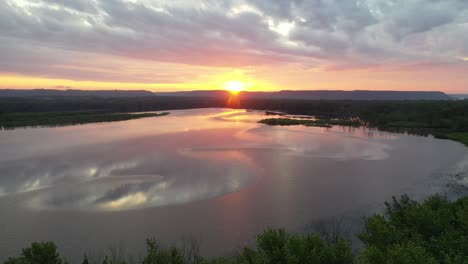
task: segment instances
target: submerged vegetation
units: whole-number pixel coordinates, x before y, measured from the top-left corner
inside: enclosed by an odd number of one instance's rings
[[[263,119],[259,121],[261,123],[274,126],[283,126],[300,125],[320,127],[332,127],[333,125],[350,126],[360,126],[361,124],[359,120],[354,120],[332,119],[315,119],[317,120],[309,119],[284,118],[270,118],[266,119]]]
[[[438,138],[445,139],[449,139],[460,142],[468,146],[468,100],[460,100],[456,101],[355,101],[319,101],[309,102],[309,106],[304,102],[297,102],[296,106],[283,104],[277,109],[293,114],[317,116],[318,126],[325,123],[326,125],[359,126],[359,119],[363,125],[384,131],[422,135],[432,135]],[[313,122],[288,120],[283,116],[278,120],[266,119],[259,122],[270,125],[301,125],[316,124]]]
[[[60,126],[93,123],[117,121],[121,121],[141,118],[168,115],[168,112],[158,113],[110,113],[88,112],[47,112],[45,113],[11,113],[0,115],[0,129],[10,129],[20,127],[43,126]]]
[[[468,264],[468,197],[463,198],[456,201],[451,201],[439,196],[430,197],[422,203],[410,199],[407,195],[403,195],[400,199],[393,198],[391,202],[385,203],[386,209],[384,214],[376,214],[365,219],[365,227],[362,233],[356,235],[364,243],[364,247],[358,251],[353,251],[349,242],[340,237],[326,239],[316,234],[291,234],[282,229],[269,229],[257,236],[255,247],[246,247],[234,256],[211,259],[205,259],[200,256],[196,246],[189,250],[176,247],[163,248],[155,239],[147,239],[147,252],[138,263],[147,264],[172,263],[177,264],[314,264],[350,264],[354,263],[369,264]],[[56,246],[52,242],[34,243],[23,250],[20,256],[7,259],[6,264],[28,264],[45,263],[56,264],[67,263],[59,254]],[[82,263],[117,264],[134,263],[126,260],[106,257],[102,260],[94,261],[85,254]]]
[[[312,126],[325,127],[329,127],[331,126],[324,123],[318,122],[314,120],[304,119],[284,118],[269,118],[267,119],[263,119],[258,122],[261,123],[274,126],[284,126],[299,125]]]

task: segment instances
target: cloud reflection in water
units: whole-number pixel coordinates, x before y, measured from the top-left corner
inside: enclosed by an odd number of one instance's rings
[[[191,151],[189,156],[172,153],[173,158],[167,159],[162,163],[150,158],[144,159],[134,163],[132,167],[120,164],[108,165],[102,169],[84,168],[81,181],[77,180],[75,184],[62,183],[41,189],[35,192],[27,203],[27,207],[35,209],[64,210],[124,210],[160,206],[183,203],[211,198],[239,190],[255,180],[255,167],[246,157],[236,160],[232,160],[232,151],[227,151],[226,156],[224,151],[216,151],[217,160],[212,160],[205,156],[197,157],[197,151]],[[159,172],[163,174],[136,174],[149,171]],[[91,180],[86,172],[96,170]],[[238,152],[239,157],[244,155]]]
[[[388,145],[380,139],[376,140],[364,137],[345,135],[336,131],[324,131],[319,128],[293,127],[284,128],[259,125],[255,121],[264,117],[260,112],[206,110],[193,110],[193,114],[176,114],[174,118],[162,119],[158,121],[164,129],[163,133],[149,129],[151,118],[113,124],[113,135],[121,130],[122,137],[110,141],[86,143],[87,137],[83,138],[83,144],[77,145],[62,142],[50,150],[9,160],[0,161],[2,172],[0,176],[0,196],[11,195],[24,195],[23,202],[28,208],[38,210],[79,210],[104,211],[125,210],[161,206],[184,203],[211,198],[240,190],[255,181],[263,169],[270,166],[252,158],[263,156],[268,150],[279,158],[290,155],[296,155],[311,158],[323,158],[339,160],[380,160],[388,158]],[[107,133],[98,126],[89,126],[88,131],[79,126],[75,132],[85,135]],[[70,127],[50,131],[59,134],[70,133]],[[134,130],[129,129],[129,124],[135,124],[130,128],[143,129],[141,135],[136,136]],[[197,129],[180,131],[180,127],[186,125]],[[27,131],[36,132],[32,129]]]

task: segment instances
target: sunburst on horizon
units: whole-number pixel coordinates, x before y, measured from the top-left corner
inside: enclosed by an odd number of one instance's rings
[[[251,84],[243,82],[239,80],[232,80],[224,82],[223,86],[225,90],[229,91],[231,94],[236,95],[240,92],[243,91],[245,91],[249,86],[250,88]]]

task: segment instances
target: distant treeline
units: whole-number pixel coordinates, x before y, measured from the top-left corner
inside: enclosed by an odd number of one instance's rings
[[[343,90],[283,90],[281,91],[262,92],[250,91],[243,91],[238,94],[247,99],[290,99],[313,100],[448,100],[456,98],[439,91],[386,91],[364,90],[345,91]],[[52,97],[56,96],[69,97],[82,97],[86,96],[103,97],[122,97],[167,96],[198,97],[220,97],[227,98],[232,94],[225,90],[204,90],[188,91],[166,92],[153,92],[142,90],[83,90],[69,89],[65,90],[53,89],[34,89],[30,90],[0,89],[0,97]]]
[[[199,252],[199,246],[196,242],[186,247],[164,247],[154,239],[147,240],[147,253],[138,260],[125,259],[121,256],[112,256],[101,259],[92,259],[85,254],[81,263],[124,264],[138,263],[147,264],[466,264],[468,257],[468,196],[453,202],[439,196],[433,196],[421,203],[414,201],[405,195],[398,199],[394,199],[386,204],[385,215],[377,214],[364,219],[364,231],[356,236],[365,244],[362,249],[356,252],[351,249],[350,243],[338,234],[297,234],[289,233],[282,229],[269,229],[258,235],[254,247],[245,247],[237,255],[212,259],[204,259]],[[9,258],[4,264],[60,264],[68,262],[61,257],[55,244],[51,242],[34,243],[29,247],[23,249],[21,256]]]
[[[81,111],[97,111],[114,113],[117,112],[130,112],[153,111],[184,109],[214,107],[226,107],[226,99],[191,97],[161,97],[153,96],[151,97],[9,97],[0,97],[0,114],[5,113],[32,112],[58,112]]]
[[[331,122],[324,122],[333,125],[354,125],[357,118],[367,126],[377,128],[381,130],[393,132],[402,132],[420,135],[433,135],[438,138],[455,140],[463,143],[468,146],[468,100],[452,100],[450,101],[297,101],[293,102],[287,101],[261,101],[256,103],[252,108],[259,109],[266,109],[285,112],[289,114],[310,115],[314,115],[320,120],[341,120],[335,124]],[[283,117],[276,121],[270,119],[261,123],[273,125],[293,125],[302,122],[294,121],[288,121]]]
[[[143,97],[51,97],[44,98],[38,97],[20,97],[0,98],[0,116],[10,113],[63,112],[78,111],[97,111],[111,113],[137,112],[216,107],[241,108],[263,110],[281,111],[289,114],[312,115],[325,119],[334,119],[351,120],[358,119],[369,126],[392,132],[406,132],[423,135],[433,134],[438,137],[455,139],[468,145],[468,100],[416,101],[365,101],[343,100],[336,101],[328,100],[267,99],[263,98],[245,98],[241,96],[229,98],[211,96],[207,97],[199,96],[190,97],[178,96],[147,96]]]
[[[43,113],[8,113],[0,115],[0,129],[11,129],[19,127],[30,127],[43,126],[48,127],[72,125],[106,122],[121,121],[150,117],[154,117],[168,115],[168,112],[158,113],[111,113],[89,112],[45,112]]]
[[[232,100],[221,97],[208,97],[196,96],[192,97],[174,96],[153,96],[151,97],[47,97],[0,97],[0,113],[23,112],[50,112],[83,111],[132,112],[215,107],[245,108],[250,109],[283,111],[292,114],[298,114],[317,115],[327,117],[358,117],[379,123],[385,122],[388,118],[395,120],[406,119],[423,121],[429,124],[437,126],[444,125],[436,123],[453,114],[459,116],[463,113],[467,113],[468,107],[468,100],[416,101],[367,101],[345,100],[309,100],[287,99],[252,99],[239,97]]]

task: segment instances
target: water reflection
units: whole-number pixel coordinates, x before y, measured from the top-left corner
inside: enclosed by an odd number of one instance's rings
[[[359,218],[362,214],[371,212],[394,195],[408,193],[417,198],[441,191],[448,184],[443,180],[452,176],[465,185],[468,151],[462,144],[432,138],[393,134],[360,128],[276,127],[261,125],[255,122],[265,117],[263,112],[225,109],[198,109],[193,110],[172,111],[169,116],[119,122],[55,128],[22,129],[11,131],[0,131],[0,262],[3,256],[17,255],[17,250],[34,241],[54,240],[72,261],[79,262],[89,249],[105,249],[117,241],[125,242],[131,252],[144,252],[144,239],[154,236],[168,243],[175,242],[182,236],[193,234],[202,236],[202,255],[220,254],[243,244],[269,226],[298,230],[315,219],[352,214]],[[443,174],[447,168],[451,175]]]
[[[204,149],[188,148],[199,145],[205,145],[204,140],[196,140],[203,135],[199,133],[185,133],[142,138],[102,145],[94,145],[64,150],[59,153],[32,157],[2,164],[4,171],[0,180],[4,195],[35,191],[25,203],[30,208],[36,209],[99,210],[124,210],[181,203],[210,198],[227,193],[239,190],[255,180],[255,165],[241,151],[217,149],[214,153]],[[225,130],[206,132],[211,135],[212,143],[225,140],[224,136],[234,136]]]
[[[0,196],[25,196],[20,199],[25,208],[37,210],[74,210],[107,211],[136,209],[184,203],[212,198],[241,190],[256,181],[263,171],[282,164],[276,171],[302,174],[308,170],[292,168],[290,158],[327,159],[338,162],[358,160],[365,161],[387,160],[398,136],[360,129],[300,127],[273,127],[261,125],[256,122],[265,117],[263,113],[256,111],[210,109],[179,111],[165,118],[133,120],[125,122],[53,129],[29,129],[1,134],[0,146],[10,147],[2,149],[0,184]],[[35,146],[20,143],[15,137],[28,139]],[[269,161],[260,161],[267,156],[273,156]]]

